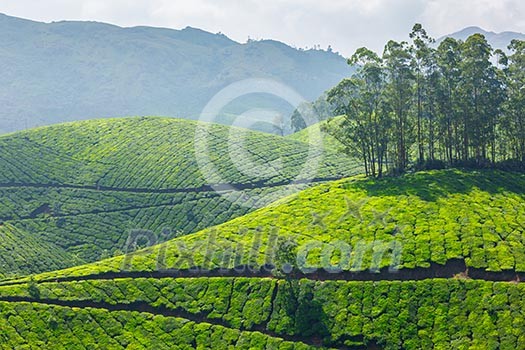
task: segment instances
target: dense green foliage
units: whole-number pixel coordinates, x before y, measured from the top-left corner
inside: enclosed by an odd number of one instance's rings
[[[385,171],[402,173],[412,166],[418,169],[454,166],[493,167],[497,165],[508,169],[523,170],[525,162],[525,104],[522,90],[525,83],[525,41],[513,40],[509,47],[509,57],[502,50],[493,50],[483,35],[475,34],[463,41],[450,38],[444,39],[437,48],[433,48],[434,41],[420,25],[416,24],[410,34],[413,43],[389,41],[381,57],[366,48],[358,49],[348,63],[360,67],[355,75],[343,81],[329,92],[328,99],[334,106],[336,113],[345,115],[344,122],[331,128],[331,133],[347,147],[348,152],[359,157],[364,161],[367,174],[381,177]]]
[[[124,340],[150,348],[160,335],[167,344],[181,344],[170,336],[175,334],[180,338],[190,339],[194,336],[203,340],[202,346],[215,348],[220,345],[221,336],[207,338],[199,333],[210,328],[207,323],[220,323],[226,326],[210,326],[229,332],[233,342],[241,329],[247,338],[255,337],[251,348],[260,349],[265,347],[264,341],[277,341],[263,334],[269,332],[277,337],[291,336],[308,342],[316,339],[329,347],[376,345],[384,349],[516,349],[524,342],[525,316],[523,309],[525,290],[523,284],[464,280],[447,280],[359,282],[334,281],[320,282],[303,280],[292,281],[250,278],[183,278],[177,279],[128,279],[38,284],[41,301],[30,298],[27,285],[0,287],[0,299],[16,296],[46,304],[55,301],[81,302],[93,301],[93,307],[102,302],[112,305],[128,305],[131,312],[138,302],[153,306],[159,313],[165,309],[187,313],[190,318],[199,317],[203,323],[196,324],[149,314],[129,312],[111,312],[93,309],[68,309],[35,304],[1,303],[0,320],[4,335],[3,344],[44,344],[77,348],[79,342],[94,342],[101,347],[109,341],[122,344]],[[88,331],[101,335],[100,341],[89,337]],[[76,336],[70,339],[68,329],[74,330]],[[169,321],[171,327],[169,332],[162,324]],[[147,325],[157,321],[156,327]]]
[[[0,312],[4,317],[0,318],[0,349],[68,349],[207,349],[211,348],[246,349],[309,349],[310,347],[299,342],[292,343],[257,332],[241,331],[203,322],[197,323],[181,318],[163,316],[137,312],[119,311],[109,312],[103,309],[89,308],[83,309],[41,305],[33,303],[0,303]]]
[[[0,137],[0,220],[16,228],[19,233],[33,237],[29,242],[43,242],[49,251],[58,253],[42,255],[43,263],[33,264],[31,270],[17,268],[12,264],[0,267],[0,273],[21,273],[46,271],[71,266],[79,263],[96,261],[127,250],[126,243],[131,230],[149,230],[158,238],[153,244],[222,223],[249,212],[251,207],[258,207],[305,187],[305,185],[286,185],[291,181],[308,179],[299,175],[304,165],[308,167],[310,145],[280,137],[238,129],[233,131],[226,127],[210,125],[210,136],[207,141],[209,152],[220,177],[212,183],[228,183],[248,186],[225,198],[206,186],[210,180],[203,176],[195,156],[196,122],[164,118],[130,118],[99,120],[66,124],[26,131]],[[323,153],[316,151],[314,158],[320,162],[319,171],[312,173],[312,177],[334,178],[356,174],[361,168],[346,157],[327,150]],[[241,171],[233,160],[238,152],[258,165],[281,162],[282,166],[261,174],[261,178],[255,179]],[[230,147],[230,131],[244,136],[234,147]]]
[[[211,267],[233,267],[243,264],[259,266],[273,262],[277,249],[278,236],[296,240],[300,251],[314,245],[300,265],[319,267],[327,266],[327,261],[321,261],[320,250],[346,243],[351,249],[350,259],[336,259],[329,264],[342,263],[345,270],[359,271],[393,266],[404,269],[427,268],[433,263],[442,264],[455,259],[464,259],[467,266],[491,271],[512,270],[525,272],[524,226],[525,218],[525,175],[496,171],[446,171],[423,172],[398,178],[375,180],[357,177],[320,185],[304,191],[259,210],[215,227],[172,240],[162,245],[149,248],[127,258],[119,257],[91,265],[40,275],[39,279],[52,279],[57,277],[88,275],[106,271],[118,271],[122,268],[140,271],[198,266]]]
[[[25,275],[45,271],[49,271],[71,266],[79,262],[74,260],[73,256],[60,249],[54,245],[38,239],[26,231],[18,229],[8,223],[0,224],[0,253],[0,278],[4,277],[14,272]]]
[[[125,250],[125,244],[131,229],[151,230],[162,241],[218,224],[248,212],[250,209],[245,206],[240,192],[236,202],[232,202],[213,192],[163,193],[140,193],[109,191],[99,191],[88,189],[7,187],[0,189],[0,193],[5,204],[0,210],[0,219],[16,227],[21,231],[33,233],[59,250],[72,254],[80,261],[95,261],[105,257],[113,256],[116,252]],[[251,194],[271,192],[263,188],[259,190],[249,190]],[[60,267],[71,266],[67,260],[57,261]],[[31,272],[49,270],[36,269]],[[41,213],[36,209],[44,207]],[[290,191],[298,187],[294,186]]]
[[[129,279],[79,281],[63,283],[46,283],[38,284],[40,298],[48,300],[88,300],[113,304],[131,304],[137,302],[145,302],[154,307],[165,307],[172,310],[181,309],[196,315],[200,314],[209,319],[219,319],[238,329],[249,329],[264,324],[271,315],[272,292],[275,287],[276,280],[251,278],[202,278],[154,279],[137,278]],[[0,297],[13,296],[30,297],[29,286],[24,284],[0,288]]]

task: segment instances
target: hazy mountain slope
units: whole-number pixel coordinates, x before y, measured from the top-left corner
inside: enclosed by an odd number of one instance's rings
[[[464,41],[470,36],[477,33],[483,34],[487,39],[494,49],[501,49],[505,51],[510,43],[513,39],[525,40],[525,34],[516,32],[512,32],[508,31],[499,33],[490,32],[478,27],[468,27],[462,30],[445,36],[446,37],[450,37]],[[445,38],[443,37],[437,40],[439,42]]]
[[[155,241],[160,242],[230,220],[309,185],[292,183],[311,179],[315,182],[348,176],[361,172],[360,165],[345,156],[314,148],[307,144],[277,136],[242,129],[169,118],[124,118],[76,122],[14,133],[0,137],[0,220],[17,228],[15,232],[23,232],[35,242],[44,242],[62,250],[53,263],[34,264],[33,269],[17,268],[14,263],[0,268],[0,273],[23,273],[43,271],[72,266],[73,262],[92,262],[135,247],[127,245],[128,237],[133,230],[150,230]],[[198,146],[206,142],[208,161],[198,160]],[[198,129],[205,124],[207,137],[196,137]],[[3,249],[0,243],[0,255],[9,255],[8,248]],[[63,259],[62,256],[73,256],[77,259]]]
[[[283,82],[296,90],[308,100],[313,100],[350,73],[345,58],[330,52],[312,50],[300,51],[276,41],[256,41],[244,44],[237,43],[220,34],[213,34],[192,28],[177,30],[144,27],[124,28],[96,22],[57,22],[46,24],[0,15],[0,103],[3,107],[0,112],[1,132],[47,124],[73,120],[134,115],[160,115],[196,119],[210,98],[228,84],[247,78],[268,78]],[[244,106],[265,107],[277,101],[276,108],[286,115],[293,108],[281,100],[261,96],[247,96],[229,107],[225,112],[235,113],[244,110]]]

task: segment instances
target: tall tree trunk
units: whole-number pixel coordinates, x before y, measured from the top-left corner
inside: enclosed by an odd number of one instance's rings
[[[422,138],[422,99],[421,84],[421,80],[420,73],[418,73],[417,80],[417,110],[418,108],[417,115],[417,138],[419,155],[418,156],[418,164],[421,165],[424,161],[424,148]]]

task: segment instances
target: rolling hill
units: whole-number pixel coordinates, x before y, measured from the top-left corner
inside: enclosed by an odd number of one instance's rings
[[[397,178],[374,180],[357,177],[321,184],[229,222],[138,252],[129,258],[119,257],[93,264],[18,280],[3,281],[0,288],[0,324],[4,330],[2,343],[8,346],[85,347],[108,344],[116,348],[126,348],[130,343],[139,348],[183,348],[233,346],[237,348],[278,349],[321,347],[340,349],[405,349],[442,348],[517,349],[524,342],[525,316],[522,311],[524,287],[521,282],[525,276],[523,235],[525,218],[525,179],[523,175],[497,171],[469,171],[448,170],[416,173]],[[299,269],[288,274],[271,269],[267,259],[272,234],[298,243],[296,254],[309,245],[311,254],[297,260]],[[225,253],[232,244],[244,252],[239,260]],[[397,256],[382,248],[394,241],[401,247]],[[279,262],[284,244],[279,244],[274,252]],[[361,243],[374,243],[366,249],[359,248]],[[183,265],[174,264],[182,256]],[[203,240],[213,244],[202,247]],[[347,252],[344,242],[353,249]]]
[[[309,143],[336,152],[341,152],[343,147],[343,146],[338,140],[323,129],[329,122],[336,125],[342,121],[342,115],[337,117],[331,118],[329,120],[325,120],[310,126],[287,136],[287,138],[298,141]],[[312,128],[318,128],[320,132],[314,134],[318,137],[314,138],[310,137]]]
[[[277,254],[275,244],[277,236],[298,243],[299,250],[309,248],[300,268],[327,264],[321,258],[320,251],[340,242],[343,247],[349,246],[349,257],[334,260],[343,272],[356,273],[368,270],[377,271],[393,268],[404,270],[432,268],[458,262],[466,269],[488,273],[506,271],[525,273],[525,247],[523,241],[525,198],[525,179],[524,175],[495,171],[465,171],[448,170],[417,173],[400,178],[370,180],[359,176],[318,185],[277,201],[268,206],[220,225],[143,250],[127,257],[118,257],[98,263],[40,276],[51,279],[61,276],[82,276],[120,271],[123,266],[130,271],[155,271],[159,265],[168,270],[181,270],[204,265],[211,269],[223,268],[232,269],[241,266],[263,267],[269,258]],[[202,248],[212,244],[213,252],[209,254]],[[394,255],[398,246],[403,252]]]
[[[72,266],[81,262],[75,261],[72,256],[53,244],[41,240],[37,237],[19,229],[8,223],[2,223],[0,226],[0,250],[2,253],[0,256],[0,275],[16,271],[19,274],[25,275],[33,273],[37,271],[55,270],[66,266]]]
[[[66,21],[45,23],[31,21],[0,14],[0,64],[3,68],[0,78],[0,103],[3,107],[0,113],[0,133],[74,120],[137,115],[161,115],[169,117],[196,119],[213,96],[228,84],[249,78],[263,78],[285,83],[308,100],[312,101],[351,72],[344,58],[336,53],[319,50],[299,50],[273,40],[252,41],[242,44],[234,41],[221,34],[214,34],[190,27],[180,30],[145,27],[123,28],[103,23]],[[290,114],[294,107],[279,99],[263,94],[251,94],[235,101],[224,110],[221,121],[231,123],[230,114],[236,115],[256,107],[274,107],[284,115]]]
[[[0,266],[0,274],[42,272],[86,262],[91,262],[120,253],[131,247],[127,244],[130,233],[149,235],[149,244],[154,240],[160,242],[227,221],[307,186],[310,181],[316,182],[353,175],[360,172],[360,166],[344,156],[311,147],[307,144],[271,135],[241,129],[177,119],[153,118],[107,119],[63,124],[0,136],[0,220],[7,229],[0,231],[3,236],[20,235],[20,251],[37,252],[31,246],[40,241],[51,254],[44,254],[40,264],[30,264],[18,270],[12,262]],[[205,147],[207,158],[195,157],[200,146]],[[235,163],[235,159],[243,160],[243,164]],[[275,164],[271,169],[267,169],[267,164]]]

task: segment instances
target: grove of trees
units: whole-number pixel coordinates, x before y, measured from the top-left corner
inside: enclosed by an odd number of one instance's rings
[[[366,48],[359,48],[347,63],[357,67],[356,73],[329,91],[327,100],[333,105],[335,113],[343,115],[344,120],[335,127],[328,124],[327,131],[342,143],[346,152],[359,157],[364,163],[367,175],[380,177],[386,173],[400,174],[410,169],[427,169],[453,166],[470,167],[502,167],[522,171],[525,163],[525,41],[512,40],[507,53],[492,48],[483,35],[476,33],[464,41],[446,37],[438,46],[420,24],[416,24],[410,34],[411,42],[388,41],[381,56]]]

